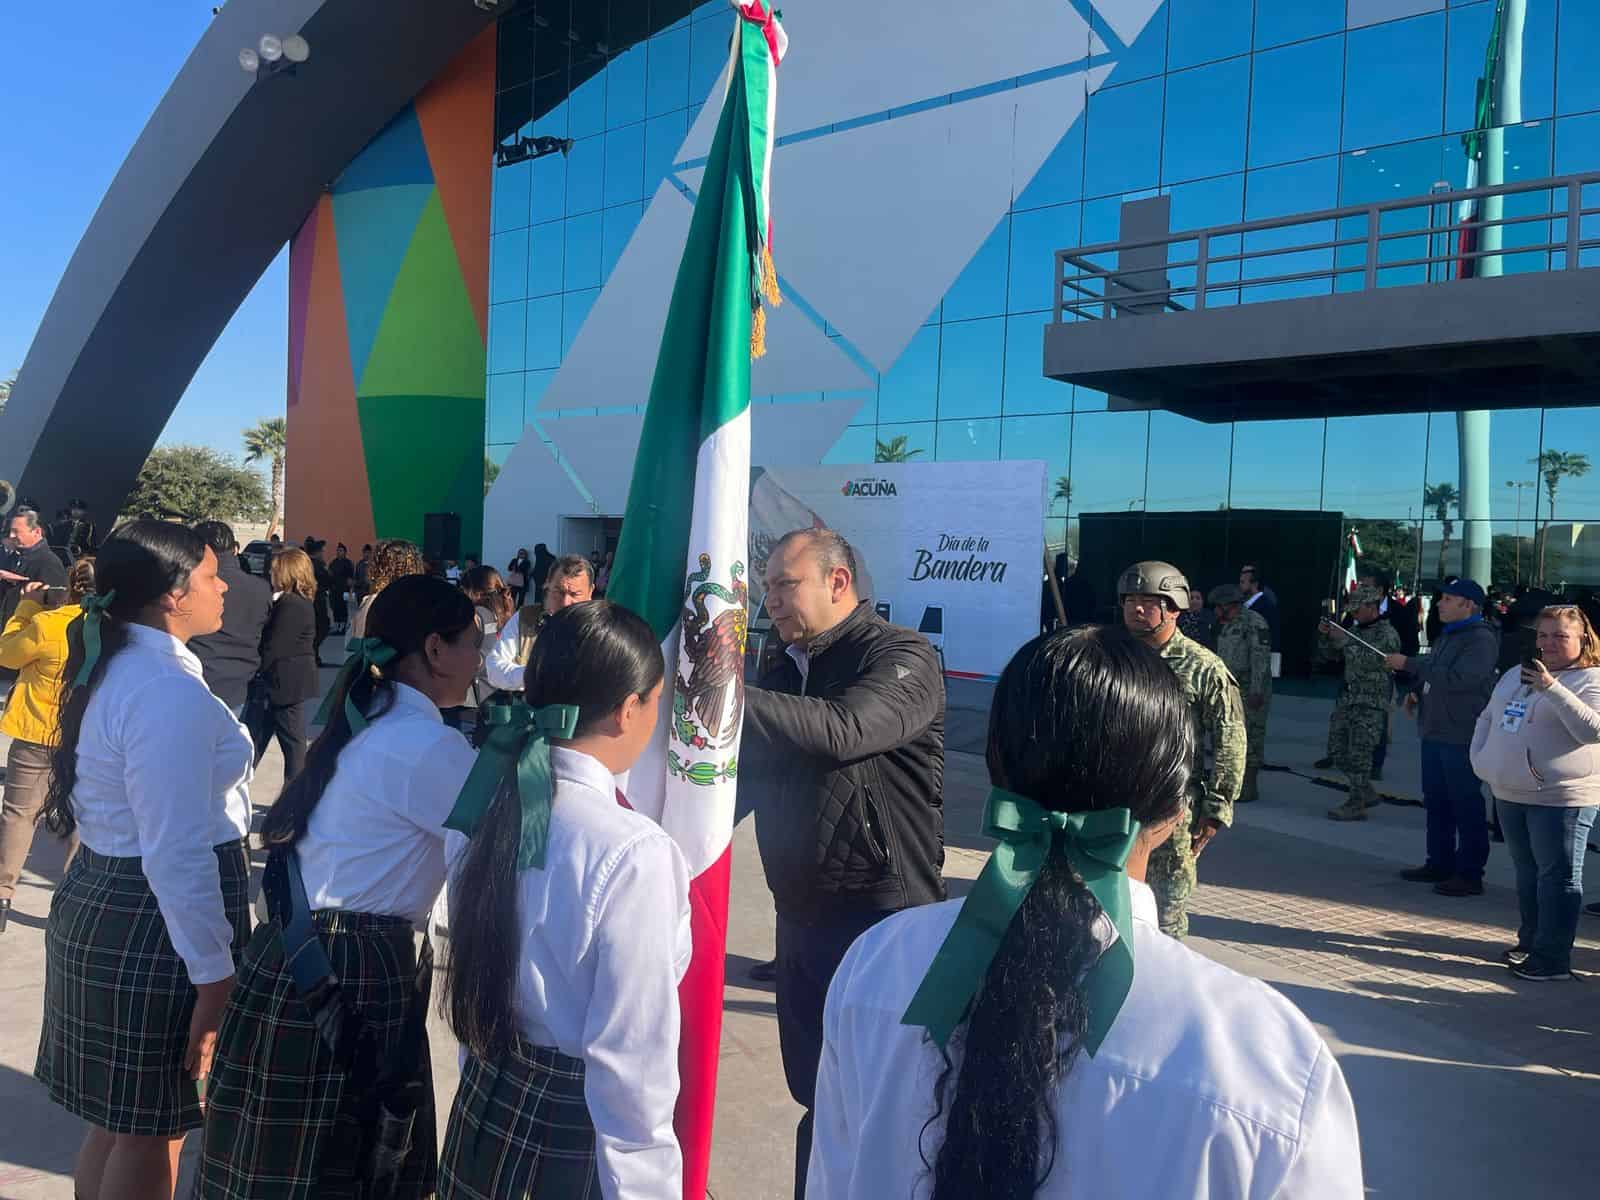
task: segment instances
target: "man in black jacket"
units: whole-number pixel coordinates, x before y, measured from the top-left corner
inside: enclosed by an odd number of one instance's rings
[[[31,582],[44,582],[47,586],[64,587],[67,582],[65,567],[48,543],[45,527],[38,512],[30,508],[18,507],[8,518],[3,532],[5,545],[16,553],[15,569],[0,568],[0,626],[9,620],[20,600],[23,586]]]
[[[232,528],[219,520],[197,523],[195,531],[217,555],[219,577],[227,584],[222,627],[214,634],[192,638],[188,646],[200,660],[205,680],[211,691],[238,715],[246,700],[249,681],[261,667],[261,638],[272,604],[270,583],[244,571],[237,554],[238,545]]]
[[[770,552],[766,573],[768,613],[787,650],[782,662],[746,692],[740,785],[754,796],[758,847],[777,910],[777,1016],[785,1075],[792,1095],[806,1110],[796,1134],[796,1197],[804,1195],[826,991],[845,952],[861,932],[897,910],[944,899],[942,806],[944,682],[936,654],[921,634],[886,623],[855,590],[856,561],[848,541],[831,530],[799,530],[785,535]]]

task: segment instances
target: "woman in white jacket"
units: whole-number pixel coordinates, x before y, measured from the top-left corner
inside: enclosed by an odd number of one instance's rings
[[[1572,604],[1545,608],[1537,621],[1538,658],[1504,674],[1478,720],[1471,750],[1473,771],[1493,790],[1508,849],[1516,869],[1520,919],[1517,943],[1501,956],[1516,976],[1533,981],[1571,979],[1570,958],[1582,904],[1582,870],[1588,832],[1600,811],[1600,640],[1582,610]]]

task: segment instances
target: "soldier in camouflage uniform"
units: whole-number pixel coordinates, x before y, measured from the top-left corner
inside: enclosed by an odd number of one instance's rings
[[[1180,633],[1176,618],[1189,607],[1189,586],[1184,576],[1170,564],[1144,561],[1131,567],[1120,576],[1118,590],[1127,629],[1158,652],[1180,682],[1190,708],[1196,751],[1189,788],[1187,819],[1180,819],[1170,840],[1152,851],[1146,878],[1156,897],[1161,930],[1181,939],[1188,931],[1186,905],[1196,883],[1196,859],[1219,829],[1230,825],[1244,770],[1247,739],[1238,685],[1220,658]],[[1204,749],[1209,735],[1213,765],[1206,771]]]
[[[1213,589],[1208,601],[1216,611],[1220,623],[1216,652],[1238,683],[1241,692],[1247,733],[1247,751],[1243,782],[1238,802],[1245,803],[1258,799],[1258,774],[1264,758],[1264,745],[1272,691],[1270,627],[1264,618],[1245,606],[1243,591],[1230,583]]]
[[[1376,806],[1379,801],[1371,781],[1374,756],[1384,733],[1391,707],[1392,681],[1383,656],[1363,648],[1349,637],[1351,633],[1327,618],[1322,621],[1320,654],[1330,658],[1344,658],[1344,678],[1329,729],[1336,764],[1350,782],[1347,802],[1329,811],[1329,818],[1341,821],[1365,820],[1367,809]],[[1354,634],[1385,654],[1399,653],[1399,637],[1392,624],[1379,618],[1382,595],[1374,586],[1360,586],[1351,594],[1347,607],[1355,614]]]

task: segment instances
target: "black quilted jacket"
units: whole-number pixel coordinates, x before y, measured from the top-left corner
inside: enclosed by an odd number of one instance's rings
[[[812,642],[804,687],[798,666],[788,656],[746,693],[740,786],[753,790],[758,846],[779,914],[800,921],[863,908],[893,910],[944,899],[942,806],[944,685],[937,657],[921,634],[886,623],[864,602],[847,619]]]

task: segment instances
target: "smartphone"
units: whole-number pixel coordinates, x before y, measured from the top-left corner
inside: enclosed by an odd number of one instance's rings
[[[45,600],[48,607],[57,607],[65,604],[68,596],[68,589],[64,586],[51,586],[46,588]]]
[[[1542,650],[1535,649],[1523,657],[1522,665],[1524,669],[1533,670],[1536,664],[1542,662]]]

